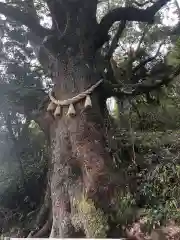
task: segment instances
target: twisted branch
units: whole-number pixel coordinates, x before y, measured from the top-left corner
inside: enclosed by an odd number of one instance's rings
[[[134,21],[145,22],[151,24],[154,22],[154,17],[157,12],[165,5],[171,0],[157,0],[152,6],[148,7],[145,9],[141,9],[134,7],[121,7],[114,9],[105,15],[102,19],[99,25],[97,32],[98,38],[96,47],[99,48],[108,40],[108,32],[114,22],[123,20],[126,21]]]
[[[180,67],[179,67],[169,76],[164,76],[161,80],[157,80],[153,83],[149,83],[143,82],[135,84],[128,84],[130,85],[122,84],[111,84],[110,82],[106,81],[104,83],[104,90],[109,93],[108,96],[114,96],[121,99],[124,96],[136,96],[141,94],[145,94],[157,89],[161,88],[162,86],[166,86],[178,76],[180,75]]]
[[[135,74],[140,68],[144,66],[148,63],[156,59],[164,42],[160,43],[160,44],[154,56],[149,57],[146,59],[142,61],[133,69],[132,73]]]

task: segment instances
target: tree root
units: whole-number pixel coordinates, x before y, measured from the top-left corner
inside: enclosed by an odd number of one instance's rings
[[[43,205],[42,205],[36,220],[35,225],[36,227],[29,233],[27,237],[29,238],[34,237],[37,235],[40,236],[38,235],[46,234],[46,233],[49,229],[50,226],[51,228],[52,222],[51,224],[52,220],[51,206],[50,189],[49,184],[47,184],[47,187],[44,199],[44,201]],[[48,217],[48,220],[45,219],[47,219]],[[48,216],[49,214],[49,217]]]
[[[29,238],[33,237],[34,238],[44,237],[48,237],[49,234],[51,230],[52,224],[52,212],[49,216],[48,220],[47,220],[42,228],[38,229],[38,228],[33,231],[32,230],[28,236]]]

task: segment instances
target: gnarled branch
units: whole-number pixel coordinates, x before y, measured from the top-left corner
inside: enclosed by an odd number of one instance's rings
[[[158,80],[154,81],[154,83],[141,82],[141,83],[125,85],[126,84],[112,84],[109,82],[105,81],[104,84],[104,88],[107,93],[107,91],[109,92],[109,96],[114,96],[120,99],[124,96],[136,96],[141,94],[145,94],[157,89],[161,88],[162,86],[166,86],[178,76],[180,75],[180,67],[178,67],[173,73],[168,76],[164,76],[161,80]]]
[[[110,59],[112,56],[114,52],[114,51],[116,48],[118,44],[119,39],[123,32],[126,26],[126,21],[122,21],[119,25],[118,29],[112,40],[111,44],[106,57],[108,61],[109,59],[110,61]]]
[[[114,22],[123,20],[126,21],[131,21],[146,22],[150,24],[154,23],[154,17],[157,12],[165,5],[171,0],[158,0],[158,1],[154,3],[151,7],[147,7],[146,9],[141,9],[133,7],[121,7],[114,9],[105,15],[102,19],[99,25],[97,33],[98,33],[99,37],[98,42],[97,40],[98,45],[96,47],[98,48],[102,46],[108,38],[108,32]]]
[[[140,68],[144,66],[148,63],[156,59],[158,55],[163,44],[163,42],[161,43],[160,44],[157,50],[157,51],[154,56],[149,57],[142,61],[135,67],[134,68],[132,71],[133,74],[135,74]]]
[[[108,79],[111,79],[113,83],[116,83],[116,81],[112,67],[111,62],[112,61],[110,61],[113,54],[118,44],[119,39],[123,32],[126,26],[126,21],[122,21],[119,25],[118,29],[113,38],[111,44],[109,48],[106,57],[105,55],[105,59],[107,62],[107,71],[106,75]]]

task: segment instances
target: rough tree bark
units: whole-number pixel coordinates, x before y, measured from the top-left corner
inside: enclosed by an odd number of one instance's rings
[[[51,127],[52,155],[52,170],[51,193],[52,201],[53,223],[50,237],[72,237],[74,232],[74,227],[72,223],[72,212],[78,215],[76,224],[80,226],[85,232],[87,237],[94,237],[95,231],[93,232],[93,226],[87,224],[85,220],[79,211],[78,206],[74,206],[74,201],[79,202],[83,201],[83,198],[90,198],[101,207],[105,201],[108,207],[107,199],[113,194],[109,193],[114,189],[110,185],[109,166],[112,160],[109,154],[105,149],[105,141],[103,127],[103,106],[100,102],[99,93],[99,89],[92,94],[92,100],[93,108],[90,110],[84,110],[84,102],[75,105],[77,117],[71,118],[66,117],[66,113],[68,109],[64,109],[63,116],[59,119],[55,119]],[[72,12],[71,16],[74,26],[71,30],[72,38],[69,36],[69,40],[74,42],[68,45],[72,48],[65,51],[65,53],[60,55],[60,59],[57,63],[55,71],[58,73],[53,79],[56,84],[54,92],[57,99],[61,100],[70,98],[85,90],[99,80],[100,76],[96,74],[93,64],[93,58],[95,55],[93,43],[93,32],[90,32],[88,27],[91,23],[91,29],[97,29],[96,21],[87,13],[85,8],[79,8],[77,12]]]
[[[66,117],[67,110],[64,106],[62,115],[59,119],[46,114],[44,119],[49,123],[48,132],[51,142],[52,157],[51,176],[52,225],[50,237],[73,237],[77,236],[94,237],[106,237],[111,231],[107,216],[109,212],[113,213],[115,205],[113,196],[120,186],[114,176],[112,162],[112,158],[106,147],[106,138],[104,128],[104,120],[106,117],[105,104],[107,97],[101,85],[92,93],[92,109],[84,109],[84,101],[80,102],[75,105],[76,111],[76,116],[72,118]],[[95,83],[101,78],[95,66],[95,58],[96,52],[108,39],[108,30],[115,21],[126,20],[132,21],[137,20],[152,23],[155,13],[169,0],[159,0],[150,7],[145,10],[133,8],[118,8],[112,11],[103,18],[99,25],[97,22],[96,17],[97,0],[77,0],[55,1],[47,0],[46,2],[50,10],[53,21],[53,28],[50,30],[45,29],[38,24],[35,18],[3,3],[0,3],[0,12],[1,12],[28,26],[33,32],[41,38],[47,35],[52,35],[44,42],[44,46],[52,54],[51,62],[52,80],[54,84],[54,94],[56,99],[63,100],[73,97],[87,89]],[[47,66],[45,57],[46,53],[40,59],[43,64]]]
[[[77,116],[69,119],[66,115],[67,109],[63,108],[63,113],[61,118],[54,119],[50,129],[52,149],[52,170],[51,189],[52,207],[53,223],[50,237],[73,237],[76,230],[80,228],[87,237],[104,236],[106,232],[105,225],[99,233],[96,225],[98,222],[97,216],[96,209],[98,207],[104,210],[108,209],[113,190],[113,186],[110,171],[112,160],[105,147],[105,138],[103,129],[104,123],[103,108],[106,97],[103,98],[99,95],[101,86],[92,95],[92,100],[93,108],[88,110],[84,110],[84,101],[75,105]],[[55,83],[54,92],[56,99],[63,100],[72,97],[85,90],[98,81],[100,77],[96,72],[94,64],[94,59],[96,51],[95,44],[95,34],[98,28],[96,20],[96,1],[88,2],[75,1],[76,3],[72,2],[68,4],[68,12],[70,16],[65,37],[61,41],[66,44],[57,45],[57,50],[60,54],[53,67],[53,82]],[[87,209],[80,208],[84,200],[91,209],[95,203],[94,213],[90,208],[89,216],[85,217]],[[89,203],[89,199],[93,200],[92,205]]]

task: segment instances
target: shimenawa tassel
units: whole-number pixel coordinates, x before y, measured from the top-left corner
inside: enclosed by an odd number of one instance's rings
[[[56,108],[55,112],[54,113],[55,118],[56,117],[61,115],[61,106],[59,104]]]
[[[76,114],[75,108],[74,108],[73,104],[70,104],[67,114],[67,116],[69,116],[74,117]]]
[[[56,105],[52,102],[50,102],[47,108],[47,111],[54,111],[56,109]]]
[[[87,95],[86,98],[84,106],[86,108],[92,108],[92,104],[91,99],[89,95]]]

